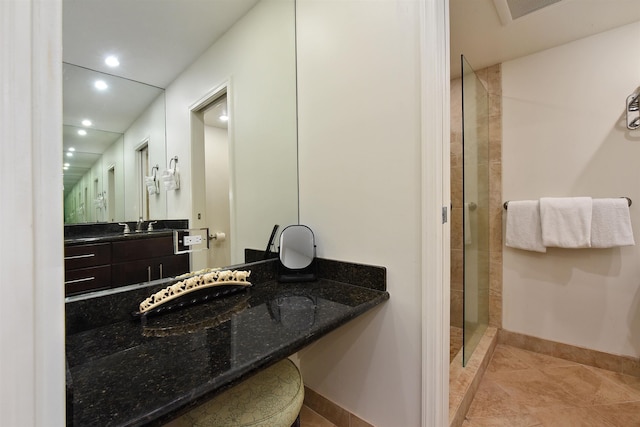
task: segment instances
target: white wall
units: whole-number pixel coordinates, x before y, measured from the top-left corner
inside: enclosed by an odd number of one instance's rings
[[[167,158],[178,155],[181,174],[181,190],[168,193],[168,217],[173,218],[190,218],[192,227],[206,226],[205,208],[204,165],[192,164],[192,159],[201,159],[204,150],[191,141],[192,124],[190,110],[209,93],[220,85],[229,82],[228,98],[230,117],[230,153],[233,164],[231,182],[233,190],[234,222],[233,236],[237,250],[232,253],[232,260],[244,260],[243,251],[246,247],[261,249],[265,246],[275,221],[282,226],[297,223],[296,116],[295,93],[294,10],[292,1],[262,0],[166,89],[167,117]]]
[[[565,250],[551,247],[545,255],[504,248],[503,325],[505,329],[547,339],[621,355],[640,356],[640,196],[640,131],[627,131],[624,119],[625,99],[640,86],[640,56],[635,53],[635,45],[640,38],[640,22],[503,64],[503,200],[534,199],[544,196],[632,197],[634,203],[631,210],[635,239],[639,246],[610,249]]]
[[[127,130],[124,135],[123,151],[124,173],[124,219],[135,222],[141,215],[141,196],[143,192],[147,191],[145,186],[140,181],[140,169],[138,151],[145,142],[148,146],[149,168],[158,165],[160,169],[157,175],[159,180],[163,171],[169,167],[165,149],[165,97],[162,93]],[[167,218],[166,199],[166,192],[161,183],[159,194],[149,196],[149,219],[163,219]]]
[[[413,1],[331,1],[303,0],[298,2],[299,161],[300,165],[300,220],[315,231],[318,256],[387,267],[390,301],[336,331],[300,352],[304,380],[308,386],[377,427],[418,426],[421,422],[421,207],[421,128],[419,32],[419,4]]]
[[[0,139],[4,153],[0,160],[0,176],[3,202],[0,206],[0,221],[4,226],[0,247],[0,290],[3,296],[0,300],[0,426],[63,426],[65,417],[64,303],[62,185],[61,163],[62,155],[62,71],[61,0],[0,2],[0,37],[3,47],[0,51],[0,83],[3,101],[0,105]]]

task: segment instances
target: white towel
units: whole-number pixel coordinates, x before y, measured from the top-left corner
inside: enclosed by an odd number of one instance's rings
[[[525,200],[523,201],[511,201],[508,203],[505,244],[509,247],[526,250],[546,253],[546,248],[542,240],[539,202],[536,200]]]
[[[145,176],[145,183],[149,195],[154,195],[158,193],[158,183],[155,176]]]
[[[586,248],[591,247],[591,235],[592,201],[591,197],[572,197],[568,198],[540,198],[540,210],[543,244],[547,247],[576,248]]]
[[[593,208],[591,230],[591,247],[596,248],[608,248],[620,246],[633,246],[635,243],[631,223],[628,202],[626,198],[610,198],[606,199],[593,199]]]
[[[179,179],[177,168],[173,169],[168,169],[163,172],[162,177],[163,184],[166,191],[176,190],[180,188]]]

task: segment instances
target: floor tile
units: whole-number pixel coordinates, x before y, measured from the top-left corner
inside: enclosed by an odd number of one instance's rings
[[[640,378],[613,372],[505,345],[498,344],[465,419],[463,427],[634,427],[640,427]]]
[[[324,418],[306,406],[306,405],[301,408],[300,417],[301,427],[336,427],[335,425]]]

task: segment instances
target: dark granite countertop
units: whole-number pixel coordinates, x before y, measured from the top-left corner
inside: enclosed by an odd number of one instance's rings
[[[64,230],[64,243],[68,246],[85,244],[102,243],[125,240],[151,238],[163,236],[172,235],[175,229],[184,229],[188,227],[188,220],[154,220],[154,230],[147,231],[150,221],[143,221],[143,230],[139,232],[135,232],[136,222],[127,222],[130,228],[131,232],[127,234],[123,233],[124,227],[118,223],[97,223],[65,225]]]
[[[116,241],[125,241],[133,239],[141,239],[165,236],[169,236],[173,234],[173,230],[152,230],[154,231],[133,232],[126,234],[120,232],[118,233],[104,234],[97,236],[73,237],[65,238],[64,242],[66,246],[97,243],[104,243]]]
[[[248,290],[187,308],[141,320],[130,315],[115,317],[113,322],[80,320],[84,311],[88,318],[99,318],[91,313],[90,304],[101,304],[100,298],[80,300],[75,314],[67,313],[67,331],[66,348],[68,371],[68,394],[73,402],[69,405],[68,425],[83,426],[123,426],[160,425],[260,370],[292,354],[326,334],[388,299],[390,294],[383,290],[347,284],[327,279],[320,279],[313,283],[279,283],[274,280],[254,285]],[[131,307],[140,301],[139,295],[148,295],[151,288],[133,290],[137,298]]]

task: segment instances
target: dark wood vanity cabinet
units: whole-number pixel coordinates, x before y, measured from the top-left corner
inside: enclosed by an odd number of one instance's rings
[[[112,242],[112,285],[117,286],[154,280],[175,276],[189,271],[189,254],[174,255],[173,236]]]
[[[188,272],[190,268],[189,254],[174,254],[173,241],[173,236],[163,236],[148,238],[136,238],[132,236],[130,239],[103,243],[69,246],[65,246],[65,294],[68,295],[150,281],[179,275]]]
[[[100,243],[98,244],[91,244],[65,247],[65,294],[72,294],[111,287],[111,243]]]

